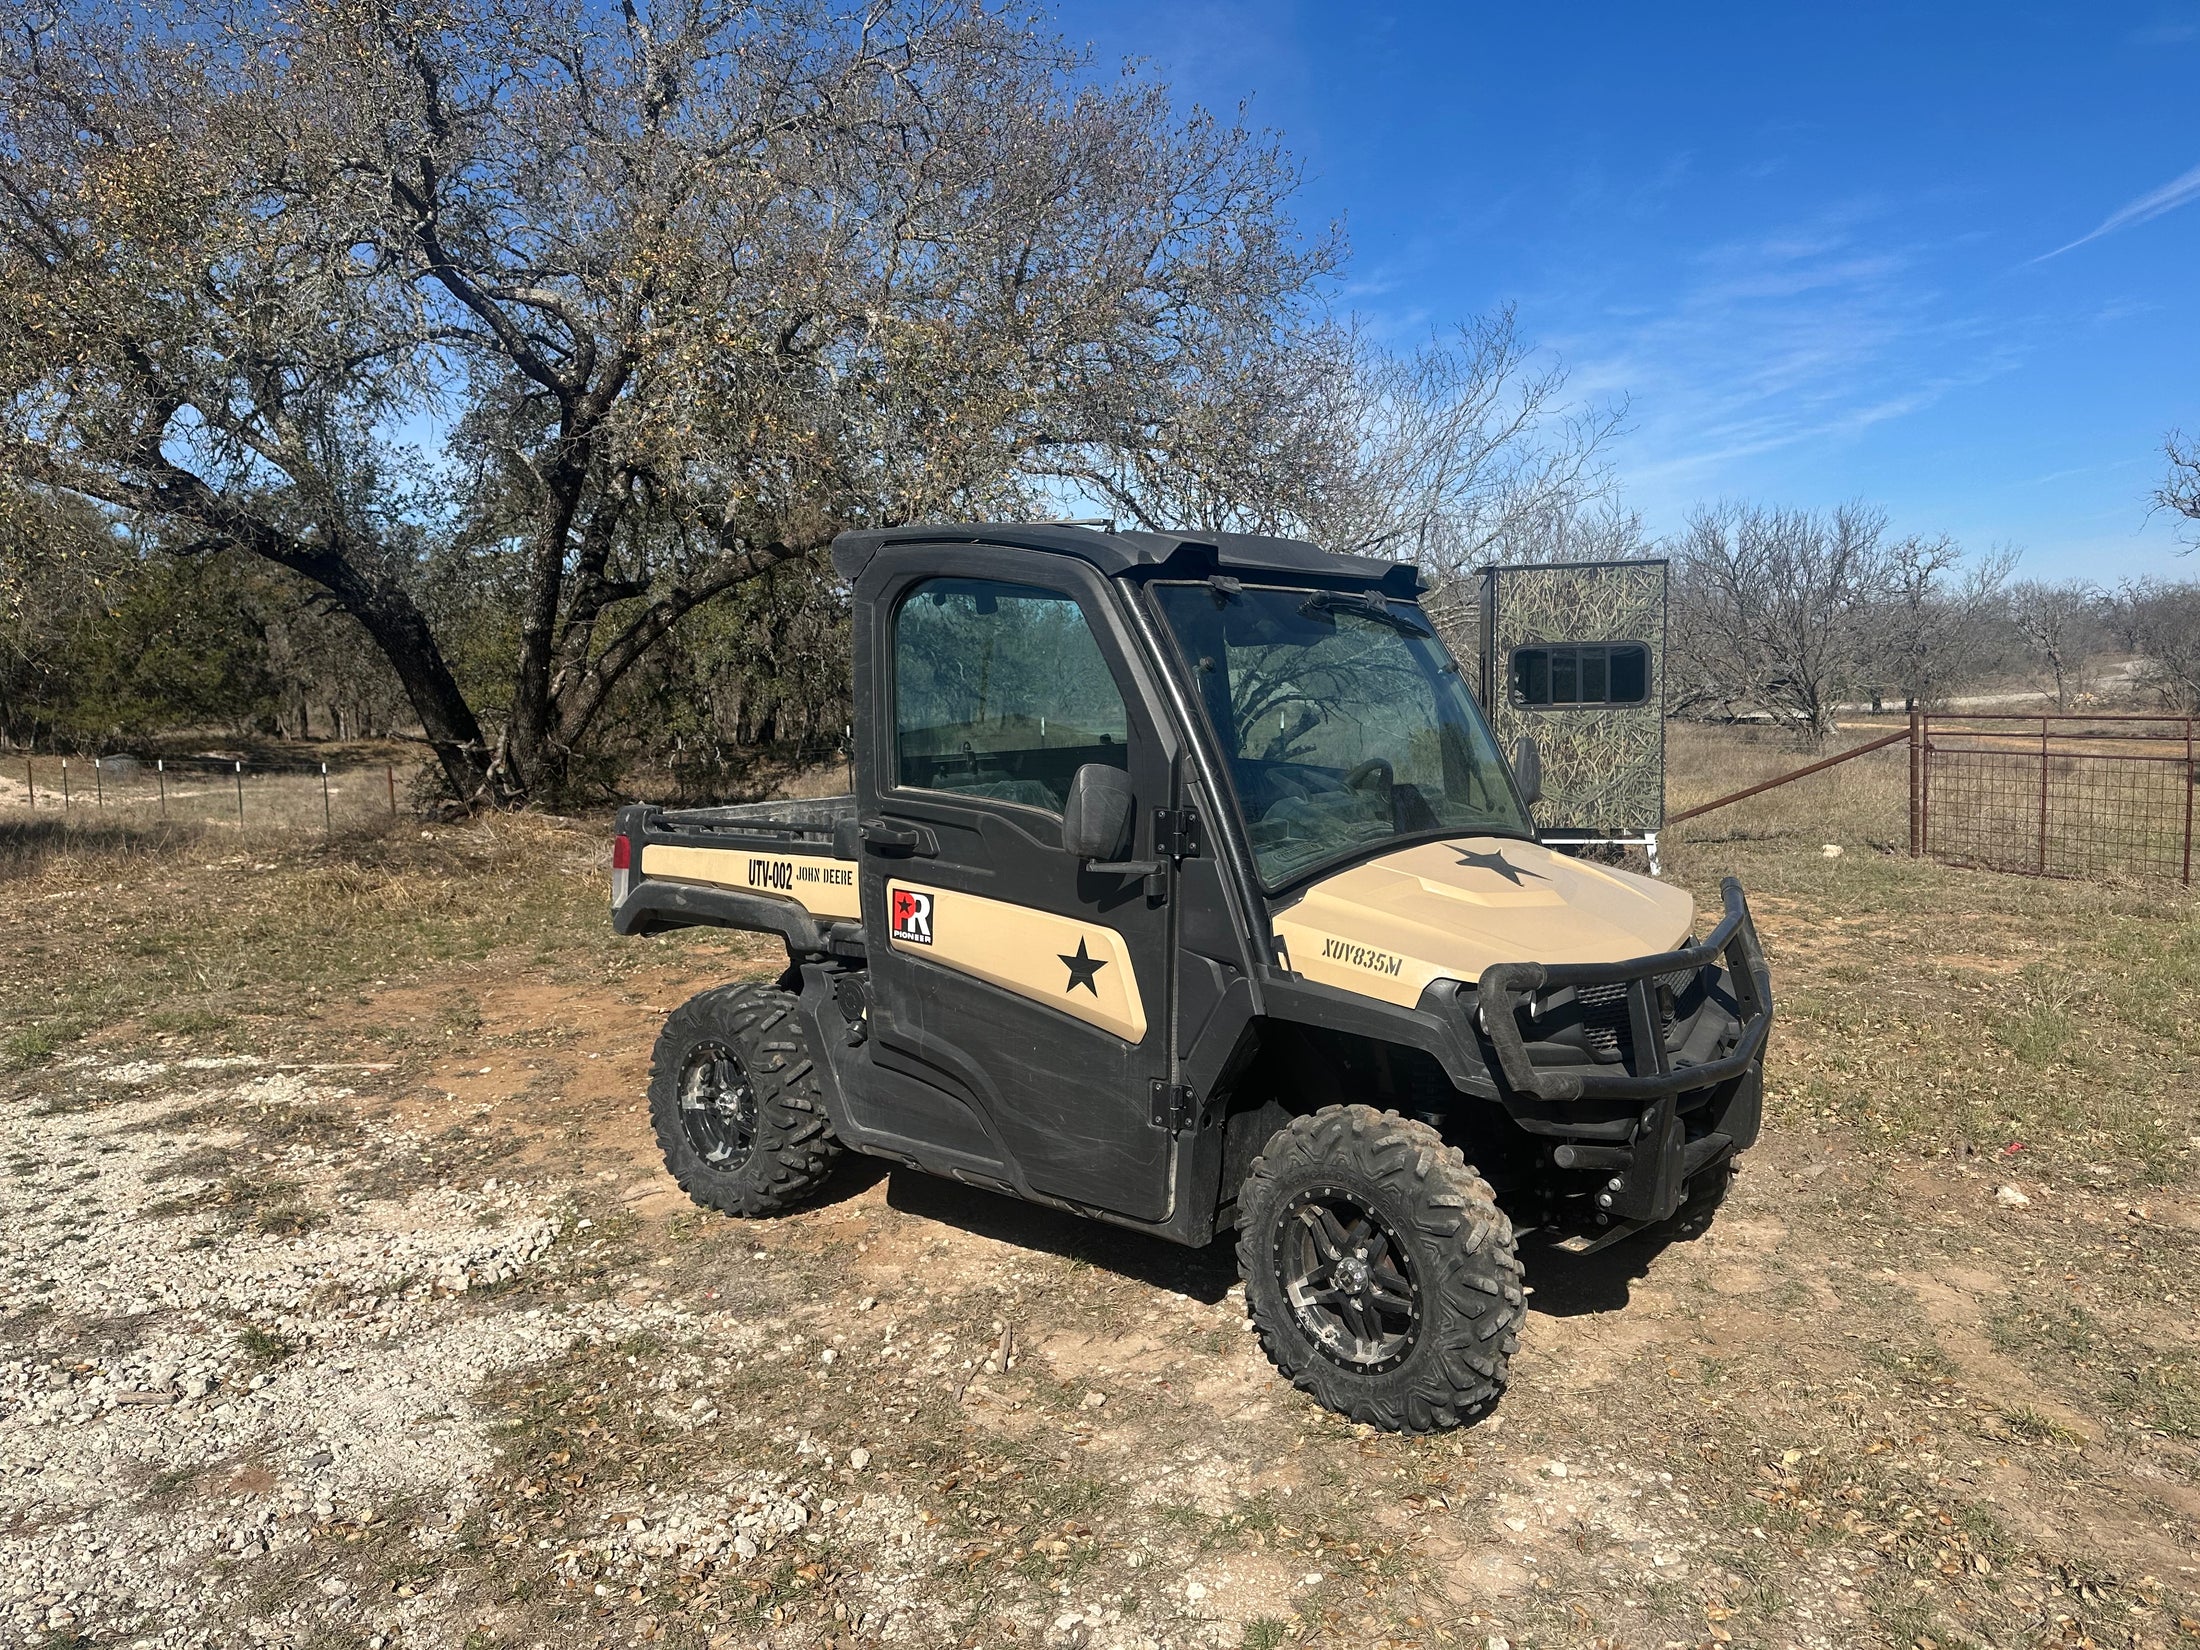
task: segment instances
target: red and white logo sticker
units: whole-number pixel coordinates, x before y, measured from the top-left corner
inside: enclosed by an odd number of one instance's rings
[[[927,946],[933,943],[932,921],[933,898],[931,894],[903,888],[895,888],[890,891],[890,921],[892,937],[897,940]]]

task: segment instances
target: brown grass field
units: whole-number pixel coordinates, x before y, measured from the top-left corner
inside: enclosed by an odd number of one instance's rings
[[[605,922],[604,822],[527,819],[226,838],[219,828],[0,826],[0,1214],[0,1636],[23,1645],[674,1646],[1619,1646],[2200,1647],[2200,901],[2173,885],[2038,881],[1910,861],[1899,747],[1684,826],[1668,837],[1667,874],[1708,901],[1729,872],[1751,888],[1780,994],[1764,1138],[1708,1229],[1644,1237],[1585,1260],[1540,1250],[1511,1393],[1487,1422],[1445,1438],[1381,1436],[1315,1409],[1270,1372],[1244,1328],[1227,1244],[1192,1253],[902,1172],[851,1163],[819,1205],[784,1221],[742,1224],[690,1207],[661,1172],[640,1103],[656,1023],[692,991],[772,967],[763,944],[715,933],[621,942]],[[1675,727],[1675,809],[1802,761],[1769,732]]]

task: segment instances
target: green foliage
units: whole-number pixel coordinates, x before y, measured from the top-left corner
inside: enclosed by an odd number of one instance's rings
[[[253,593],[235,565],[227,560],[187,561],[155,555],[133,569],[113,603],[88,613],[71,639],[61,694],[47,707],[55,726],[80,744],[191,725],[244,725],[272,718],[278,689],[268,662],[265,628],[253,609]]]
[[[852,717],[847,597],[821,559],[783,564],[693,611],[618,684],[604,716],[589,728],[575,751],[566,790],[580,798],[613,792],[624,777],[660,773],[672,776],[672,792],[698,799],[750,794],[759,757],[781,752],[799,762],[827,761],[841,746]]]
[[[349,617],[325,611],[298,579],[234,552],[176,556],[103,515],[50,510],[0,521],[0,729],[13,741],[95,751],[182,729],[353,735],[386,729],[402,717],[404,700],[390,672]]]

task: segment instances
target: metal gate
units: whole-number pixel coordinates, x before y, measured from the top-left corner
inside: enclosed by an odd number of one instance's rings
[[[2114,875],[2192,880],[2195,848],[2196,748],[2200,718],[2174,716],[1928,713],[1919,718],[1913,747],[1912,838],[1916,850],[1950,863],[2043,876],[2082,878]]]

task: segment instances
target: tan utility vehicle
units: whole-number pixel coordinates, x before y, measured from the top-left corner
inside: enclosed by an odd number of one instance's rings
[[[1416,570],[1271,538],[1150,535],[1031,524],[846,534],[833,554],[854,595],[855,794],[826,801],[620,813],[614,857],[614,924],[624,934],[706,923],[782,935],[790,964],[778,983],[711,990],[671,1015],[657,1045],[650,1104],[670,1170],[697,1201],[745,1217],[779,1213],[814,1190],[844,1147],[1197,1246],[1234,1227],[1250,1314],[1276,1366],[1323,1403],[1383,1428],[1434,1430],[1472,1418],[1501,1392],[1523,1312],[1517,1231],[1585,1250],[1709,1202],[1758,1131],[1770,982],[1740,888],[1729,880],[1706,933],[1686,891],[1546,849],[1531,822],[1539,762],[1532,742],[1509,764],[1421,608]]]

